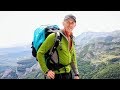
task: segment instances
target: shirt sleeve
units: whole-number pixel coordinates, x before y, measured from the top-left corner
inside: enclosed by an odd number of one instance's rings
[[[45,40],[38,50],[37,55],[37,59],[43,72],[44,73],[45,73],[49,70],[46,65],[45,58],[45,53],[52,48],[53,45],[55,40],[55,33],[53,33],[49,35]]]

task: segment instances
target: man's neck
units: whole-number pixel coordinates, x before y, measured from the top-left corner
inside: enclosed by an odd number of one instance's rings
[[[72,33],[67,31],[67,30],[64,29],[63,32],[68,39],[70,37]]]

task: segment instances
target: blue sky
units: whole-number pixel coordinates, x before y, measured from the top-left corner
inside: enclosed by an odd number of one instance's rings
[[[33,38],[33,33],[35,29],[41,25],[52,24],[56,24],[61,28],[63,28],[62,23],[65,15],[70,14],[72,14],[76,16],[77,20],[77,24],[73,32],[75,37],[76,36],[77,36],[84,32],[90,31],[99,32],[108,32],[116,30],[120,30],[120,11],[0,11],[0,47],[10,47],[19,45],[30,44]]]

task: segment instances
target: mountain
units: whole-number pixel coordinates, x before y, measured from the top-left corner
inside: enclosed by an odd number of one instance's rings
[[[101,41],[100,40],[102,41],[104,40],[108,40],[108,41],[112,39],[114,36],[114,39],[118,38],[118,40],[120,38],[119,33],[120,35],[120,31],[118,30],[111,32],[85,32],[81,34],[75,38],[76,45],[83,45],[84,47],[85,44],[93,42],[94,39],[94,42],[97,42],[97,40]],[[118,41],[119,43],[120,40]]]
[[[78,70],[83,73],[82,74],[83,78],[91,78],[93,74],[98,73],[98,72],[111,64],[113,64],[120,63],[120,35],[119,37],[120,33],[120,30],[116,30],[118,31],[108,32],[104,32],[106,33],[102,32],[101,33],[99,32],[89,32],[83,33],[77,37],[76,38],[76,49],[78,64],[80,69]]]
[[[118,64],[113,64],[106,66],[107,67],[101,70],[97,73],[94,75],[93,75],[92,79],[120,79],[120,64],[116,63]]]
[[[76,37],[76,40],[75,38],[76,45],[83,45],[88,43],[94,39],[100,37],[98,38],[103,37],[107,37],[108,36],[110,32],[83,32],[83,33]]]
[[[17,79],[18,77],[18,76],[15,71],[10,68],[11,69],[7,69],[2,73],[1,74],[1,79]]]
[[[28,60],[24,60],[17,62],[18,65],[16,71],[17,74],[19,79],[27,79],[25,78],[35,79],[39,78],[40,80],[39,74],[43,74],[42,73],[40,69],[39,63],[34,59],[30,59]],[[33,74],[34,74],[34,75],[33,76]]]
[[[120,45],[119,47],[120,41],[120,37],[119,35],[120,31],[113,31],[115,32],[110,32],[106,33],[108,32],[102,33],[104,32],[100,33],[98,32],[99,33],[94,32],[96,33],[92,32],[93,33],[89,32],[86,33],[80,35],[82,36],[80,36],[76,37],[76,43],[77,53],[78,53],[83,56],[86,56],[87,59],[87,56],[90,61],[90,57],[91,58],[95,56],[97,56],[102,53],[108,53],[106,54],[110,53],[109,54],[114,52],[114,54],[117,53],[115,54],[119,54]],[[83,38],[84,36],[84,40]]]
[[[30,79],[40,78],[41,77],[40,74],[41,76],[41,71],[38,63],[34,57],[32,57],[31,50],[31,45],[27,45],[25,46],[14,47],[8,48],[0,48],[0,78],[3,79],[17,79],[26,78],[24,77],[28,78],[28,75]],[[36,73],[34,74],[35,76],[36,77],[31,76],[31,73]]]
[[[16,66],[17,65],[16,62],[23,59],[27,59],[27,58],[31,57],[31,50],[30,46],[20,46],[22,47],[18,47],[4,48],[0,48],[0,66],[4,66],[8,65],[9,67],[9,65]],[[7,63],[8,62],[10,63]]]

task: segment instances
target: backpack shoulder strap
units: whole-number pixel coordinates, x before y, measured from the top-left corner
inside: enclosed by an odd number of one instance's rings
[[[59,59],[58,57],[58,63],[55,62],[51,57],[54,53],[59,45],[60,40],[61,42],[62,36],[59,32],[55,32],[55,41],[53,46],[50,50],[49,55],[49,57],[52,62],[56,67],[56,69],[59,71],[58,67]]]
[[[55,32],[55,42],[51,50],[50,51],[49,55],[51,55],[52,57],[52,55],[56,49],[59,45],[60,40],[61,42],[62,36],[60,33],[61,32]]]

